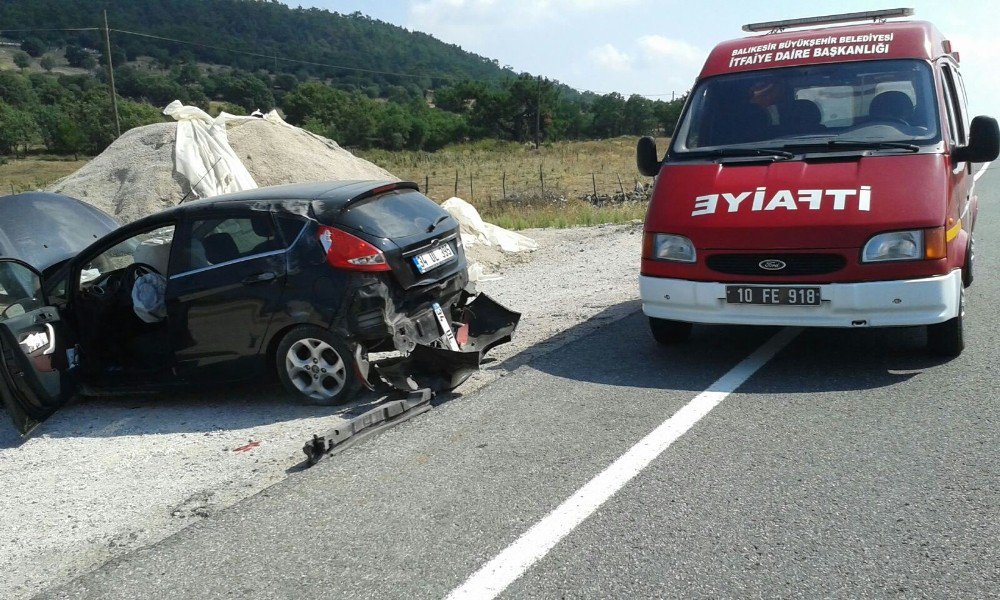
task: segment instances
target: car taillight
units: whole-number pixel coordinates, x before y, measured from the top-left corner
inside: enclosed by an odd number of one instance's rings
[[[391,270],[382,252],[375,246],[355,236],[336,228],[324,226],[320,226],[318,232],[318,238],[326,254],[327,263],[332,267],[360,271],[386,271]]]

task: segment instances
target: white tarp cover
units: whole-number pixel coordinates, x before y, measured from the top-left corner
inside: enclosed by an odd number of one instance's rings
[[[463,245],[471,245],[477,243],[499,246],[504,252],[514,252],[533,251],[538,249],[538,244],[531,238],[486,222],[482,219],[475,207],[460,198],[453,197],[441,204],[442,208],[449,212],[460,224]]]
[[[204,198],[258,187],[250,173],[229,145],[226,130],[226,122],[236,117],[223,112],[215,119],[197,107],[187,106],[175,99],[162,112],[178,121],[175,152],[175,169],[188,181],[197,197]]]

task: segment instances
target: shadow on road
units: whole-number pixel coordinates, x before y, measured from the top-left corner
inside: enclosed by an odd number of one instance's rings
[[[530,363],[530,367],[561,378],[617,386],[700,392],[776,333],[779,328],[717,325],[695,326],[690,341],[674,346],[659,346],[650,336],[645,315],[638,313],[611,324],[581,340],[565,346],[549,356]],[[756,376],[740,389],[745,392],[789,393],[862,390],[892,386],[947,361],[927,355],[922,328],[856,330],[834,329],[805,329],[771,364],[780,363],[786,372],[792,363],[795,376],[778,379]]]
[[[484,370],[531,368],[564,379],[615,386],[700,392],[779,330],[773,327],[696,326],[689,342],[668,348],[654,343],[637,301],[611,306],[592,318],[501,361],[484,364]],[[325,407],[295,405],[286,399],[278,385],[216,388],[190,392],[120,398],[84,399],[66,407],[39,428],[35,435],[58,437],[99,437],[228,431],[302,419],[349,417],[373,407],[381,397],[370,393],[345,406]],[[919,328],[868,330],[806,329],[777,359],[785,367],[794,364],[791,377],[785,368],[781,378],[754,377],[741,388],[745,392],[794,393],[813,391],[844,391],[888,387],[944,362],[926,356],[923,333]],[[23,442],[3,416],[0,426],[0,449],[14,448]],[[440,395],[433,404],[440,405],[461,395],[461,388],[455,393]],[[303,424],[303,432],[312,431],[316,426]]]

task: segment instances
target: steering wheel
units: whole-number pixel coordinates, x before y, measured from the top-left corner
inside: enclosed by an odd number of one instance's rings
[[[96,298],[101,298],[113,295],[118,291],[121,281],[121,272],[117,271],[112,271],[101,274],[88,285],[82,290],[89,296]]]
[[[131,288],[140,277],[150,274],[161,275],[156,269],[148,264],[136,262],[130,265],[124,269],[122,276],[122,280],[131,291]]]
[[[115,292],[117,305],[124,307],[132,305],[132,291],[137,280],[141,277],[148,274],[160,274],[155,268],[145,263],[133,263],[121,271],[121,275],[118,282],[118,286]]]

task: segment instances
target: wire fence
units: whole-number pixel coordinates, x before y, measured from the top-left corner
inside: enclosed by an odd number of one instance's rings
[[[564,202],[570,200],[579,200],[598,205],[628,202],[643,202],[649,199],[651,185],[650,180],[613,172],[567,173],[546,173],[543,169],[531,174],[521,171],[492,173],[458,168],[446,176],[439,171],[434,175],[427,174],[414,179],[424,194],[439,201],[455,196],[476,204],[491,205],[502,202],[529,204]]]

